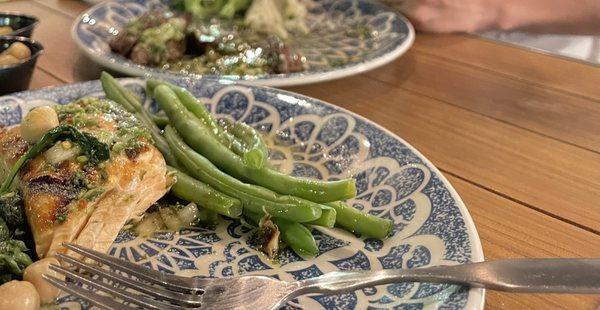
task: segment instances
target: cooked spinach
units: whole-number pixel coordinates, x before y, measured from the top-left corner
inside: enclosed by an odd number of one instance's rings
[[[26,222],[25,219],[25,215],[23,207],[23,201],[21,196],[18,192],[14,191],[15,192],[10,192],[0,195],[0,218],[4,220],[8,227],[12,229],[23,227]]]
[[[10,238],[10,231],[7,225],[3,219],[1,217],[0,219],[0,242],[11,239]]]
[[[16,276],[22,276],[24,269],[33,262],[30,257],[24,252],[28,249],[23,241],[11,239],[10,232],[8,227],[2,218],[0,218],[0,284],[12,280]]]
[[[23,252],[27,250],[25,243],[19,240],[10,239],[0,242],[0,273],[4,275],[10,273],[17,276],[22,276],[23,272],[26,267],[32,263],[31,258],[25,253]]]

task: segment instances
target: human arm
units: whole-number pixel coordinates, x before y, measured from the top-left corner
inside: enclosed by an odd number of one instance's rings
[[[563,0],[464,0],[460,1],[452,0],[386,0],[385,3],[399,10],[408,16],[418,30],[428,32],[440,32],[444,33],[459,32],[477,32],[495,29],[506,30],[521,30],[540,33],[600,34],[600,0],[581,0],[577,1]]]

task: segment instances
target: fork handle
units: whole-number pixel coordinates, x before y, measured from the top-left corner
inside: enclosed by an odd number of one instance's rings
[[[332,272],[315,278],[299,281],[295,296],[312,293],[335,294],[383,284],[403,282],[423,282],[459,284],[496,290],[515,292],[542,293],[564,293],[595,294],[600,293],[600,259],[517,259],[513,260],[504,260],[448,266],[441,266],[411,269],[391,269],[375,271],[342,271]]]

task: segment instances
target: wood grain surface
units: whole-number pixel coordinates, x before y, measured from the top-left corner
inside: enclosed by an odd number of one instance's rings
[[[320,84],[287,88],[293,91],[324,100],[350,110],[384,126],[417,148],[446,175],[466,204],[478,230],[486,259],[529,257],[600,257],[600,68],[566,59],[538,53],[466,35],[442,35],[418,34],[414,47],[409,52],[385,67],[357,76]],[[96,79],[102,69],[78,51],[69,34],[72,23],[89,5],[81,1],[65,0],[36,0],[0,3],[0,11],[19,11],[38,16],[42,21],[33,36],[46,47],[46,53],[40,58],[31,83],[31,89]],[[587,295],[559,295],[511,294],[487,291],[486,302],[487,309],[596,309],[600,304],[600,297]]]

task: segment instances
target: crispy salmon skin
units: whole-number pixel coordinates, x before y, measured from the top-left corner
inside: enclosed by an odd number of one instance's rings
[[[120,230],[127,221],[141,214],[168,191],[171,181],[167,175],[166,164],[161,154],[152,144],[151,137],[133,116],[111,101],[94,98],[85,98],[65,105],[53,107],[58,115],[60,124],[69,124],[107,144],[110,149],[110,159],[99,164],[91,164],[86,157],[79,155],[77,141],[60,141],[43,153],[32,159],[20,170],[18,185],[23,194],[27,219],[35,241],[38,257],[47,257],[63,250],[62,242],[73,242],[103,252],[108,250]],[[28,150],[28,144],[20,136],[19,126],[0,129],[0,154],[4,171]]]

